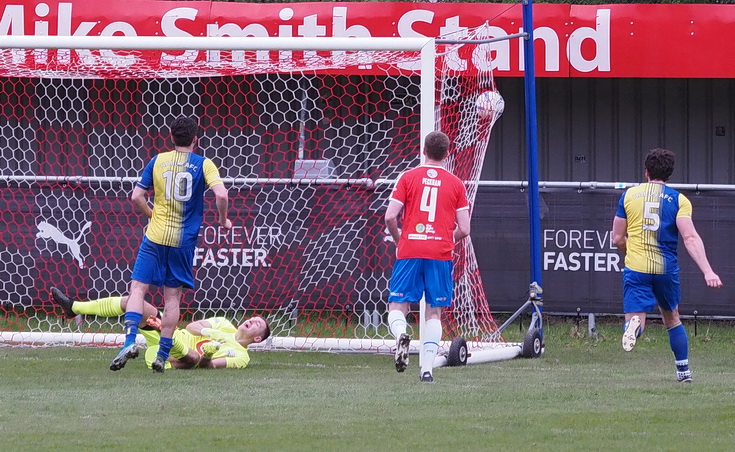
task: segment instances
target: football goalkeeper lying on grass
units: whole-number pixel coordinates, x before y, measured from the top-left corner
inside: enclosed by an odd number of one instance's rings
[[[192,322],[187,325],[185,329],[178,328],[173,335],[173,346],[166,366],[178,369],[199,368],[245,368],[250,360],[247,349],[250,344],[262,342],[270,336],[270,329],[263,317],[255,316],[246,320],[237,327],[224,317],[215,317]],[[116,317],[123,314],[127,305],[128,296],[116,296],[89,301],[74,301],[56,288],[52,286],[51,295],[54,303],[60,306],[67,317],[72,318],[78,315],[95,315],[105,317]],[[145,355],[149,369],[156,356],[160,337],[160,318],[157,308],[146,302],[144,308],[144,314],[139,333],[145,337],[147,346]]]

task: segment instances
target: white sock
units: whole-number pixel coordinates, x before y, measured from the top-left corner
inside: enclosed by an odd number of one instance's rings
[[[430,319],[425,322],[424,331],[424,342],[421,348],[421,375],[425,372],[432,372],[435,357],[437,353],[439,341],[441,340],[442,332],[442,327],[440,319]]]
[[[407,328],[407,324],[406,319],[404,313],[398,310],[390,310],[388,316],[389,329],[397,341],[401,334],[406,333]]]

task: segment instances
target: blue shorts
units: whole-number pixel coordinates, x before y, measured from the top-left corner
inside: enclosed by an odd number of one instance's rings
[[[194,288],[195,284],[193,271],[194,253],[195,247],[176,248],[157,244],[144,237],[140,246],[131,278],[137,281],[158,286]]]
[[[449,307],[451,304],[454,286],[453,281],[453,260],[444,261],[427,259],[410,258],[412,259],[397,259],[390,280],[390,286],[389,302],[419,302],[424,294],[427,305],[434,307]]]
[[[625,268],[623,274],[623,305],[625,313],[638,312],[650,312],[654,310],[657,303],[664,311],[672,311],[676,309],[681,299],[679,275],[678,271],[664,274],[650,274],[638,272]]]

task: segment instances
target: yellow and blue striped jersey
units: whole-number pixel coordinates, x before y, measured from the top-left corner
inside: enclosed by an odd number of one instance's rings
[[[627,220],[627,249],[624,266],[634,271],[651,274],[663,274],[678,271],[677,251],[679,232],[676,223],[677,217],[692,217],[692,203],[681,193],[661,183],[645,183],[629,189],[620,197],[616,216]]]
[[[182,152],[173,150],[159,154],[150,161],[144,170],[137,186],[145,190],[154,189],[154,203],[153,214],[147,229],[146,236],[151,241],[160,245],[175,247],[195,246],[203,217],[203,194],[206,187],[222,184],[218,169],[210,159],[190,152]]]

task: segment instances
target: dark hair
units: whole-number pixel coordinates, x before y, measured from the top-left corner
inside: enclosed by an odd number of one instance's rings
[[[428,134],[425,139],[425,152],[428,157],[434,160],[441,161],[447,156],[449,148],[449,139],[447,135],[441,132],[435,131]]]
[[[270,327],[268,322],[263,316],[257,315],[253,315],[255,316],[250,317],[250,319],[257,317],[263,320],[265,328],[264,329],[263,333],[260,337],[262,338],[259,342],[265,341],[269,336],[270,338],[271,332]]]
[[[196,120],[192,118],[184,116],[180,116],[173,121],[171,125],[171,133],[175,145],[185,147],[191,146],[195,137],[198,135],[198,124]]]
[[[649,151],[646,156],[645,163],[645,167],[651,180],[660,180],[666,183],[673,172],[675,159],[674,152],[667,149],[660,148],[656,148]]]
[[[271,335],[271,331],[268,322],[263,317],[263,319],[265,323],[265,329],[261,337],[261,342],[266,340]]]

